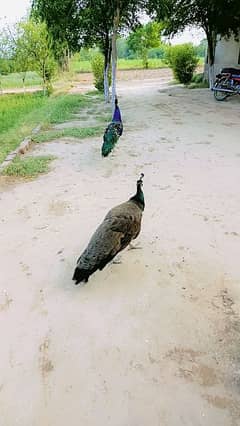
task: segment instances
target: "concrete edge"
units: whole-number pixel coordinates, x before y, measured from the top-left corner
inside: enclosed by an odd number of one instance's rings
[[[32,132],[31,136],[27,136],[14,151],[10,152],[5,159],[0,165],[0,175],[4,169],[10,164],[17,155],[23,155],[29,150],[30,146],[33,141],[32,139],[32,135],[36,135],[40,130],[41,129],[41,125],[38,125],[37,127],[32,130]]]

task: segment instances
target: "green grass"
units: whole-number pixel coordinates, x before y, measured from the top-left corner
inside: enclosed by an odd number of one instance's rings
[[[137,69],[144,69],[143,64],[141,59],[133,59],[129,60],[123,59],[119,59],[118,62],[118,69],[122,70]],[[167,68],[168,66],[163,60],[159,59],[149,59],[148,61],[149,65],[149,69],[162,68]]]
[[[133,59],[129,60],[125,59],[118,59],[118,61],[117,65],[119,70],[141,69],[143,69],[142,59]],[[73,72],[79,73],[88,72],[92,72],[91,63],[90,61],[83,61],[75,60],[73,59],[70,64],[70,70]],[[160,59],[149,59],[149,67],[150,69],[157,68],[166,68],[167,66],[165,62]]]
[[[54,123],[59,123],[63,122],[72,118],[72,114],[88,106],[91,102],[83,95],[69,95],[65,94],[57,97],[53,97],[49,99],[48,107],[49,117],[49,121],[48,119],[49,124]]]
[[[5,132],[11,129],[16,125],[23,120],[26,115],[30,113],[35,109],[39,109],[46,103],[47,99],[42,96],[38,94],[18,94],[14,95],[0,95],[0,135]]]
[[[59,130],[51,130],[39,134],[34,137],[34,142],[38,143],[45,142],[65,137],[72,137],[80,139],[96,136],[100,136],[103,132],[103,128],[101,127],[88,127],[86,128],[67,128]]]
[[[27,94],[25,95],[1,95],[0,98],[0,164],[4,159],[8,153],[15,149],[22,139],[29,134],[34,126],[39,123],[39,121],[36,116],[36,122],[28,121],[28,117],[33,116],[34,110],[36,113],[43,108],[47,102],[47,98],[34,94]]]
[[[71,95],[65,94],[49,97],[45,97],[39,94],[21,94],[16,95],[0,95],[0,163],[4,160],[8,153],[15,149],[24,137],[31,134],[33,128],[40,124],[43,129],[48,129],[54,123],[60,123],[73,118],[71,113],[78,112],[84,108],[94,104],[95,102],[99,102],[99,98],[93,100],[91,96],[77,95]]]
[[[31,157],[23,158],[18,156],[11,162],[12,163],[3,170],[2,174],[10,176],[23,177],[35,177],[40,174],[45,173],[49,171],[49,163],[56,157],[50,156],[45,156]]]
[[[203,81],[198,83],[194,82],[193,82],[186,86],[190,89],[194,89],[209,88],[209,83],[207,81]]]
[[[10,73],[12,74],[4,75],[0,76],[1,89],[18,88],[23,88],[22,74],[20,73]],[[41,85],[42,83],[42,79],[34,72],[27,72],[26,74],[25,83],[25,87],[36,86]]]
[[[198,73],[194,74],[192,80],[189,85],[186,86],[190,89],[203,88],[208,88],[209,86],[208,82],[206,81],[204,81],[204,73],[202,72],[203,73]]]

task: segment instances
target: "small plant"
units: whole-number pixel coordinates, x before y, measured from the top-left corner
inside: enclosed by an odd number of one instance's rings
[[[100,53],[95,53],[97,54],[93,55],[91,62],[92,71],[94,75],[94,85],[97,90],[101,92],[105,91],[104,90],[104,58],[102,54]],[[111,80],[110,71],[108,77],[109,82],[109,86],[111,84]]]
[[[194,74],[190,83],[188,86],[189,89],[193,89],[208,88],[209,86],[208,82],[204,79],[204,74],[202,73],[197,73],[199,74]]]
[[[172,46],[168,49],[167,60],[170,66],[173,70],[174,76],[180,83],[187,84],[191,82],[193,75],[198,63],[198,59],[193,45],[189,44],[184,44],[180,45]]]
[[[204,74],[202,73],[196,73],[198,74],[194,74],[191,81],[192,83],[196,83],[198,84],[203,82],[204,80]]]

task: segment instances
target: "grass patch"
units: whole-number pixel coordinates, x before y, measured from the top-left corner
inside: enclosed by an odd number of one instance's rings
[[[40,134],[35,136],[34,138],[34,142],[39,143],[45,142],[66,137],[72,137],[80,139],[96,136],[100,136],[103,132],[103,128],[101,127],[89,127],[85,128],[67,128],[59,130],[51,130]]]
[[[41,94],[27,94],[1,95],[0,98],[0,163],[4,160],[8,153],[15,149],[26,136],[31,134],[33,128],[41,123],[43,129],[48,129],[54,123],[60,123],[72,118],[72,113],[81,111],[84,108],[100,102],[99,98],[95,99],[88,95],[78,95],[62,94],[57,96],[45,97]]]
[[[1,89],[16,88],[24,88],[22,78],[22,74],[20,73],[10,73],[12,74],[4,75],[0,76]],[[33,72],[27,72],[26,74],[25,83],[25,87],[37,86],[42,84],[42,80],[38,75],[37,73]]]
[[[12,163],[3,170],[2,174],[10,176],[23,177],[35,177],[41,174],[45,173],[49,171],[49,163],[56,157],[50,156],[40,156],[23,158],[18,156],[12,161]]]
[[[10,151],[14,150],[24,137],[27,136],[32,129],[39,121],[36,116],[35,123],[32,123],[26,119],[33,114],[33,111],[39,111],[46,105],[47,99],[38,94],[28,94],[24,95],[1,95],[0,98],[0,164]]]
[[[209,86],[208,82],[204,81],[197,83],[193,82],[186,86],[190,89],[194,89],[209,88]]]
[[[122,70],[139,69],[144,69],[144,67],[141,59],[133,59],[129,60],[123,59],[119,59],[118,62],[118,69]],[[169,66],[161,59],[148,59],[149,69],[163,68],[167,68]]]
[[[72,118],[72,113],[76,112],[83,108],[87,107],[90,103],[86,96],[82,95],[69,95],[65,94],[67,95],[62,95],[49,99],[49,106],[48,110],[49,114],[49,118],[48,120],[49,124],[60,123]],[[91,104],[93,101],[91,99]]]
[[[206,81],[204,81],[204,73],[197,73],[196,75],[195,73],[192,79],[192,80],[189,85],[186,86],[190,89],[201,88],[208,88],[209,86],[208,82]]]
[[[118,70],[143,69],[143,64],[141,59],[118,59],[117,66]],[[76,59],[73,59],[70,64],[70,71],[77,73],[92,72],[91,63],[90,61],[80,61]],[[165,68],[168,67],[164,61],[160,59],[149,59],[149,69],[161,68]]]

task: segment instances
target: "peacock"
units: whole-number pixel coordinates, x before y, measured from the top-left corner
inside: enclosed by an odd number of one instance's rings
[[[112,150],[117,141],[122,134],[123,130],[123,126],[121,117],[121,113],[118,104],[118,100],[116,97],[115,102],[115,108],[111,123],[110,123],[106,129],[103,137],[102,152],[102,156],[106,157]]]
[[[77,261],[77,265],[72,278],[75,282],[76,285],[83,281],[86,283],[91,275],[98,270],[102,270],[117,254],[129,245],[131,241],[139,235],[141,228],[142,213],[145,207],[144,196],[142,189],[143,183],[143,172],[137,182],[137,189],[136,194],[127,201],[111,209],[107,214],[102,222],[93,235],[87,247],[83,252]]]

